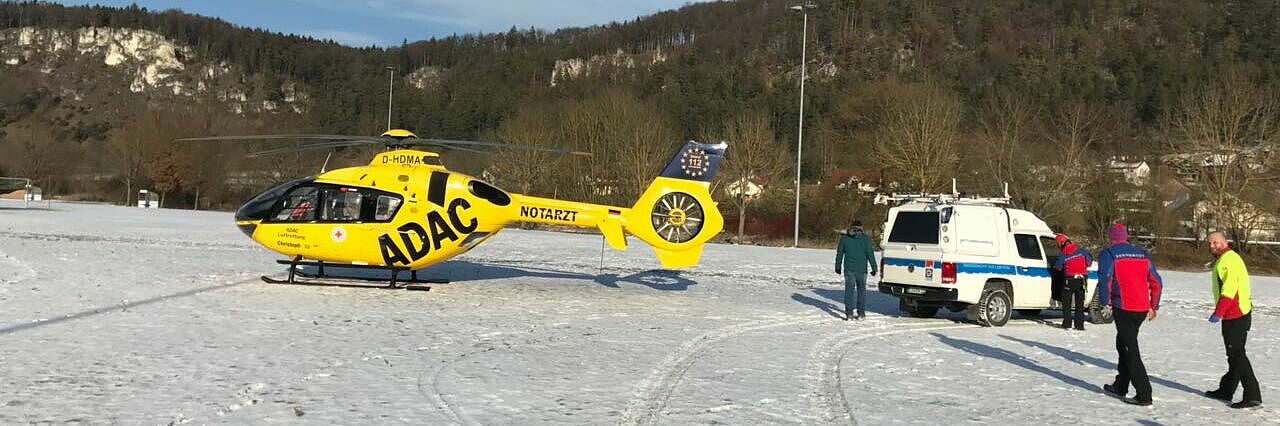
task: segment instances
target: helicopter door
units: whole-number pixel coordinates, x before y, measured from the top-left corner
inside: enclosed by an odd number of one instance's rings
[[[322,204],[320,211],[320,222],[358,222],[361,218],[362,193],[358,189],[343,187],[328,187],[323,189]]]

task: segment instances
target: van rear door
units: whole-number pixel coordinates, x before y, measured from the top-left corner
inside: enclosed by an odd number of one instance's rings
[[[884,254],[884,263],[883,280],[892,283],[931,286],[941,286],[941,266],[940,262],[942,251],[939,244],[940,234],[940,215],[938,211],[900,210],[894,209],[883,244]]]

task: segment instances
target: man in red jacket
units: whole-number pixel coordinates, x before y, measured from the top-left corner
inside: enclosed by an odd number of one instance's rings
[[[1070,329],[1074,321],[1074,330],[1084,330],[1084,305],[1086,284],[1088,276],[1088,268],[1093,260],[1087,251],[1081,249],[1064,234],[1058,233],[1055,238],[1056,242],[1062,250],[1061,255],[1055,263],[1055,269],[1063,272],[1065,279],[1065,284],[1063,306],[1063,329]]]
[[[1152,390],[1149,378],[1142,360],[1138,344],[1138,332],[1144,320],[1155,320],[1159,306],[1162,282],[1153,262],[1145,250],[1128,243],[1128,233],[1123,224],[1116,223],[1107,231],[1113,243],[1099,254],[1099,299],[1101,304],[1114,306],[1113,317],[1117,329],[1116,344],[1119,357],[1118,364],[1118,373],[1113,384],[1103,385],[1104,392],[1121,399],[1126,403],[1142,406],[1152,406]],[[1132,398],[1126,398],[1130,383],[1136,389],[1136,395]]]

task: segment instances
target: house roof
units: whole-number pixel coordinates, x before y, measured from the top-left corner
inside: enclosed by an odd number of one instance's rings
[[[855,181],[865,183],[881,183],[883,175],[881,171],[877,169],[836,169],[832,175],[832,182],[850,183]]]

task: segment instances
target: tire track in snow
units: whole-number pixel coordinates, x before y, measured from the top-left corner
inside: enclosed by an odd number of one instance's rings
[[[749,321],[731,325],[706,332],[692,339],[688,340],[670,354],[637,385],[635,395],[624,410],[618,424],[623,425],[646,425],[655,423],[659,415],[682,378],[697,360],[699,355],[727,340],[749,332],[788,326],[817,324],[831,321],[829,317],[816,318],[812,317],[791,317],[783,319]]]
[[[955,328],[967,328],[976,326],[969,324],[957,324],[937,325],[937,323],[901,323],[880,325],[870,328],[862,328],[829,335],[814,345],[809,355],[808,372],[810,387],[810,401],[815,412],[820,413],[820,422],[831,424],[846,423],[841,420],[845,418],[850,425],[857,423],[843,390],[840,365],[847,351],[847,346],[851,343],[872,338],[905,333]]]
[[[432,400],[439,410],[445,414],[449,421],[455,424],[476,425],[481,424],[473,419],[448,400],[439,389],[440,379],[443,373],[459,362],[469,357],[494,350],[494,348],[488,348],[483,350],[466,353],[456,357],[442,364],[434,370],[424,370],[418,377],[418,391]],[[429,371],[431,375],[424,390],[423,380]]]
[[[856,418],[849,404],[842,385],[843,377],[840,367],[848,351],[847,346],[858,341],[874,338],[906,333],[965,328],[982,328],[971,323],[939,325],[928,323],[906,323],[862,329],[871,333],[859,333],[858,329],[828,336],[814,346],[810,356],[808,376],[810,380],[810,399],[815,412],[821,413],[820,421],[829,424],[857,424]],[[1006,325],[1010,327],[1021,325]]]

